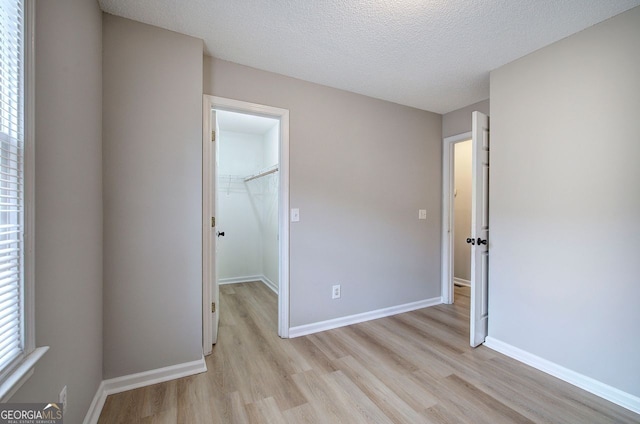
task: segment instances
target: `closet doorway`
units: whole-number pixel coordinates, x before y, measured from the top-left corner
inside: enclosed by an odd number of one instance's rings
[[[452,150],[453,155],[452,206],[450,234],[453,246],[452,253],[452,277],[451,301],[455,306],[455,310],[469,321],[470,313],[471,275],[471,245],[466,242],[472,232],[471,221],[472,209],[472,141],[468,139],[453,143]]]
[[[267,285],[277,295],[279,282],[278,221],[279,153],[279,119],[221,110],[216,110],[218,133],[217,199],[218,203],[216,218],[218,244],[216,262],[218,282],[220,285],[237,283],[260,282]]]
[[[454,143],[454,154],[453,221],[452,229],[454,249],[453,256],[453,280],[456,287],[471,288],[471,246],[466,240],[472,233],[471,225],[472,185],[472,143],[471,139]],[[469,295],[468,290],[460,290],[459,293]]]
[[[219,285],[241,283],[264,284],[278,296],[278,336],[288,337],[289,286],[288,203],[288,110],[206,95],[203,102],[203,348],[206,355],[217,341],[219,317],[221,313],[219,299]]]
[[[459,264],[462,271],[468,262],[456,253],[457,247],[462,247],[465,243],[470,245],[469,299],[470,307],[470,346],[475,347],[485,342],[488,332],[488,289],[489,285],[488,266],[490,244],[489,231],[489,116],[474,110],[472,114],[472,132],[444,138],[443,143],[443,180],[442,263],[442,302],[448,304],[454,303],[455,285],[463,286],[465,279],[455,272]],[[458,144],[471,140],[471,198],[470,209],[471,213],[470,232],[463,234],[456,219],[456,205],[462,202],[459,183],[455,177],[459,177],[454,159],[456,155],[464,156],[464,144],[458,150]],[[461,264],[455,262],[462,260]],[[465,215],[461,209],[461,215]]]

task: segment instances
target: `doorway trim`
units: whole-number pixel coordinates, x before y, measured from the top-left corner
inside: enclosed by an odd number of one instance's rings
[[[211,280],[211,265],[208,260],[211,249],[209,233],[210,229],[212,212],[210,202],[206,201],[210,193],[211,188],[211,165],[210,161],[211,137],[211,110],[215,109],[263,116],[278,119],[280,123],[279,164],[279,179],[278,198],[279,208],[278,216],[279,232],[279,273],[278,296],[278,335],[283,338],[289,338],[289,184],[289,110],[253,103],[204,94],[203,99],[202,179],[202,254],[203,268],[202,282],[203,304],[203,350],[205,355],[212,352],[212,324],[210,308],[212,296],[212,285],[216,282]]]
[[[442,302],[445,304],[450,304],[454,302],[453,285],[453,274],[454,244],[453,240],[454,234],[453,220],[454,208],[454,147],[456,143],[466,141],[472,139],[472,131],[444,138],[443,141],[443,160],[442,167],[443,171],[442,208],[442,272],[441,288],[442,292]]]

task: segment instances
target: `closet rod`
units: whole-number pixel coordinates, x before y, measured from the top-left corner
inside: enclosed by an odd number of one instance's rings
[[[244,179],[245,183],[255,179],[274,173],[278,171],[278,167],[277,165],[273,167],[261,172],[260,173],[249,176]]]

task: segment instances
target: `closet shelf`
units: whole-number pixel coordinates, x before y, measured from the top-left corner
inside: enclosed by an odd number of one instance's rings
[[[266,169],[259,172],[255,174],[250,175],[244,178],[244,182],[248,182],[262,177],[276,172],[279,170],[278,165],[274,165],[271,167]]]

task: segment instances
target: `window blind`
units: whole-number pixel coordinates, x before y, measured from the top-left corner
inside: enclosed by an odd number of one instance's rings
[[[0,375],[6,373],[11,365],[22,358],[24,349],[24,182],[24,0],[0,0]]]

